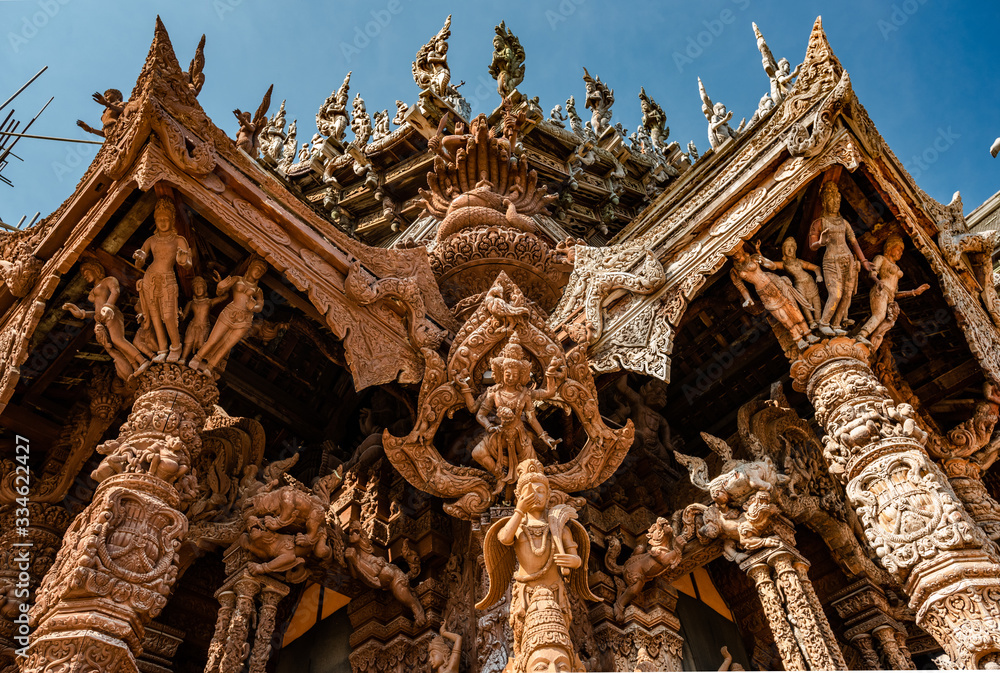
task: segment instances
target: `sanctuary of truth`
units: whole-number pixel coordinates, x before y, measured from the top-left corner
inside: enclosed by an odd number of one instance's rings
[[[258,107],[218,126],[201,109],[205,38],[185,71],[158,19],[148,56],[129,97],[112,88],[96,96],[103,145],[73,193],[51,216],[29,228],[0,236],[0,670],[30,673],[459,672],[1000,668],[1000,473],[990,469],[1000,448],[1000,309],[989,260],[999,234],[968,229],[959,197],[942,206],[918,187],[874,127],[817,20],[798,68],[774,57],[754,25],[769,90],[751,119],[740,124],[699,85],[711,149],[669,142],[664,109],[640,90],[641,125],[632,133],[611,122],[614,90],[585,68],[579,93],[547,114],[520,86],[527,59],[515,34],[498,25],[491,65],[500,101],[493,112],[473,117],[448,68],[449,17],[412,63],[420,98],[370,115],[349,74],[317,110],[317,134],[301,145],[283,104],[269,116],[271,90]]]

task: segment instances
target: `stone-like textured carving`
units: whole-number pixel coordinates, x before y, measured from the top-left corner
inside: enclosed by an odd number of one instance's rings
[[[550,484],[539,461],[530,458],[518,465],[517,504],[514,514],[499,520],[491,526],[482,545],[490,580],[488,594],[476,604],[478,610],[492,607],[503,595],[513,579],[510,620],[514,635],[513,670],[519,672],[541,670],[582,670],[582,664],[570,637],[571,606],[569,593],[590,601],[601,600],[591,593],[587,581],[587,563],[590,541],[585,529],[578,523],[576,509],[570,504],[551,504]]]

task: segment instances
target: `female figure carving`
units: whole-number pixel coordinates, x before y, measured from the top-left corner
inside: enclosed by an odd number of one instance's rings
[[[221,280],[218,273],[213,271],[213,277],[217,282],[217,294],[221,297],[232,290],[232,300],[221,312],[207,340],[188,364],[190,368],[212,371],[229,353],[232,348],[244,337],[251,327],[254,314],[262,310],[264,304],[262,291],[257,284],[266,271],[266,264],[262,259],[254,257],[250,261],[245,276],[231,276]]]
[[[871,317],[862,327],[856,337],[860,340],[866,340],[885,322],[890,304],[897,299],[918,296],[931,287],[926,283],[913,290],[905,291],[898,291],[898,283],[903,274],[897,264],[901,258],[904,245],[903,239],[899,235],[893,234],[885,242],[882,255],[877,255],[872,262],[875,274],[875,283],[870,292]]]
[[[765,309],[788,330],[800,350],[818,340],[811,332],[797,304],[807,302],[793,286],[790,280],[765,271],[758,259],[749,255],[741,243],[732,253],[733,267],[730,273],[731,280],[744,299],[743,307],[752,306],[754,302],[745,284],[747,281],[754,286]]]
[[[827,299],[818,322],[818,331],[827,336],[846,335],[842,325],[851,323],[845,321],[857,283],[859,261],[875,281],[875,276],[871,263],[866,260],[849,223],[840,214],[841,199],[836,183],[826,182],[821,189],[822,215],[811,224],[809,235],[809,248],[814,251],[826,246],[823,257],[822,268],[827,290]]]
[[[784,271],[794,279],[794,288],[808,301],[800,306],[804,316],[811,328],[815,328],[822,311],[822,304],[817,283],[824,281],[820,267],[807,261],[797,258],[797,244],[794,237],[789,236],[785,239],[782,245],[782,261],[774,262],[763,257],[760,253],[760,242],[757,243],[757,257],[764,268]],[[815,273],[815,280],[811,277],[810,272]]]

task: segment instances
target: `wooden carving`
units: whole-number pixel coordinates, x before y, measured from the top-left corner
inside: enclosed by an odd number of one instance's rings
[[[455,337],[447,363],[431,348],[423,348],[426,372],[419,396],[416,426],[406,437],[396,437],[387,431],[382,438],[387,457],[411,484],[435,496],[457,500],[445,505],[448,512],[461,518],[473,518],[489,506],[499,484],[511,483],[510,463],[518,458],[530,457],[531,440],[521,414],[543,442],[547,439],[532,422],[535,401],[545,400],[575,414],[587,432],[588,441],[572,460],[545,468],[553,487],[571,493],[599,485],[615,471],[633,441],[634,428],[630,420],[623,429],[613,430],[605,425],[599,413],[596,390],[582,344],[566,352],[545,324],[544,315],[528,301],[514,283],[502,272],[480,305]],[[477,455],[492,457],[483,464],[494,472],[447,463],[432,442],[443,419],[463,407],[483,418],[482,422],[496,438],[485,438]],[[496,365],[506,373],[505,380],[488,387],[484,382],[484,373],[493,365],[493,353],[502,353]],[[538,380],[546,379],[542,390],[528,388],[526,369]],[[493,381],[501,372],[493,370]]]

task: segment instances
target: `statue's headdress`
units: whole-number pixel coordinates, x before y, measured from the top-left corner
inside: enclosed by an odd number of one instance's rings
[[[521,642],[521,651],[514,669],[524,671],[528,661],[535,651],[542,648],[559,648],[566,652],[573,665],[573,670],[583,670],[568,630],[567,617],[550,587],[539,586],[531,594],[524,625],[524,635]]]

